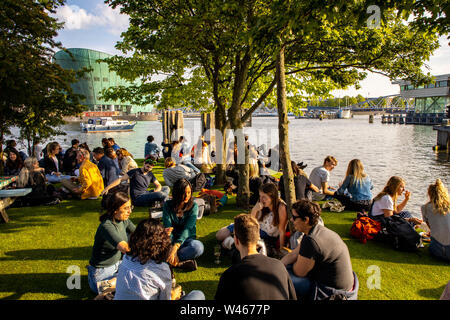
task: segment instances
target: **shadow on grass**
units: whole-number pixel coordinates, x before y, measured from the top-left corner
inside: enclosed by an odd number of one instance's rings
[[[202,280],[200,281],[195,281],[181,282],[183,281],[178,282],[182,287],[185,292],[187,293],[193,290],[200,290],[205,294],[206,300],[213,300],[216,292],[217,290],[218,281],[206,280]]]
[[[11,261],[18,260],[16,261],[33,260],[86,260],[86,264],[87,264],[92,252],[92,245],[87,247],[62,248],[56,249],[40,249],[20,250],[4,252],[5,257],[1,257],[0,261]]]
[[[437,288],[433,288],[425,289],[418,290],[418,294],[423,297],[428,298],[430,298],[438,300],[442,294],[446,286],[447,285],[443,285],[443,286]]]
[[[71,218],[77,218],[87,214],[96,214],[100,216],[100,199],[96,200],[63,200],[60,204],[52,206],[38,206],[14,208],[8,207],[7,212],[10,219],[9,223],[0,224],[0,232],[10,233],[19,231],[25,227],[30,226],[48,226],[52,224],[54,220],[53,217],[58,218],[64,217]]]
[[[67,281],[70,276],[68,273],[36,273],[32,274],[0,274],[0,292],[7,292],[12,294],[0,300],[15,300],[19,299],[24,295],[28,293],[49,294],[58,294],[66,297],[61,299],[77,300],[89,298],[87,299],[93,299],[94,295],[89,288],[87,276],[85,275],[80,276],[81,289],[73,289],[71,290],[67,288]]]

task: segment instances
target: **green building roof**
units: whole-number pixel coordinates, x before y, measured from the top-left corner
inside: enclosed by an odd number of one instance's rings
[[[113,71],[109,70],[107,63],[103,62],[98,62],[98,60],[111,57],[112,55],[98,51],[81,48],[71,48],[67,50],[71,53],[73,57],[64,51],[60,51],[55,54],[53,58],[55,63],[59,64],[63,69],[79,70],[86,67],[92,69],[92,71],[84,75],[84,77],[72,85],[74,92],[86,96],[82,103],[88,106],[89,111],[102,111],[106,110],[115,111],[122,111],[127,113],[148,112],[152,112],[153,105],[137,106],[122,102],[105,100],[100,98],[100,92],[104,89],[121,85],[126,86],[132,85],[131,83],[121,78]]]

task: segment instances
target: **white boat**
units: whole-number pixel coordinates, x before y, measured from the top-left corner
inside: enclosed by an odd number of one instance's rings
[[[346,108],[341,108],[340,110],[339,108],[338,114],[338,118],[341,119],[347,119],[351,118],[351,110]]]
[[[110,117],[99,117],[97,118],[89,118],[87,123],[80,123],[82,133],[83,132],[89,133],[94,132],[102,132],[123,131],[132,131],[135,125],[136,125],[136,121],[120,120],[114,120]]]

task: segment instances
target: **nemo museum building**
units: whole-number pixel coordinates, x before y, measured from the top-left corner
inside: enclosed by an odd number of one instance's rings
[[[131,83],[121,78],[114,72],[109,70],[107,63],[103,62],[99,62],[99,60],[111,57],[113,55],[93,50],[81,48],[66,49],[73,55],[71,56],[66,52],[61,50],[54,55],[53,61],[61,66],[62,68],[76,71],[84,68],[88,68],[92,71],[86,73],[78,82],[71,85],[75,93],[83,95],[86,98],[80,102],[88,107],[87,111],[84,115],[90,114],[99,113],[119,115],[146,114],[152,112],[153,105],[138,106],[119,102],[105,100],[101,98],[101,91],[106,88],[118,86],[130,86]]]
[[[434,76],[434,82],[424,86],[413,86],[410,82],[401,80],[392,82],[394,84],[399,84],[400,88],[400,95],[405,99],[414,99],[414,109],[406,114],[405,123],[408,124],[418,124],[433,125],[442,123],[445,118],[450,118],[448,109],[450,104],[450,74],[446,74],[442,75]]]

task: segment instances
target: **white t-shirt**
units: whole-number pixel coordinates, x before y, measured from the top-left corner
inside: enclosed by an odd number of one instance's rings
[[[382,198],[374,202],[371,213],[373,216],[377,216],[384,215],[383,209],[393,211],[394,209],[394,203],[392,198],[388,195],[384,195]]]
[[[262,230],[272,237],[277,237],[279,236],[279,232],[278,227],[273,225],[273,221],[274,215],[273,217],[273,212],[270,212],[270,213],[266,215],[262,221],[259,221],[261,230]],[[259,213],[258,217],[260,215]]]
[[[330,174],[331,173],[327,170],[322,166],[321,167],[317,167],[313,169],[309,177],[310,182],[319,188],[321,193],[323,193],[322,187],[322,183],[327,182],[329,182]]]

